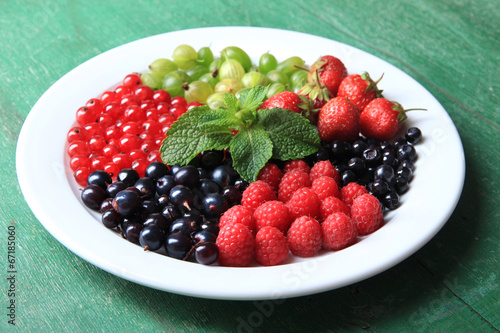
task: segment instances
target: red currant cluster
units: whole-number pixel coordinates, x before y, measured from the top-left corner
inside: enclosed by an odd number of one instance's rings
[[[70,166],[79,185],[85,186],[90,173],[96,170],[103,170],[112,176],[117,175],[120,170],[127,168],[131,168],[137,171],[140,175],[144,175],[145,169],[151,162],[161,161],[159,149],[167,131],[175,120],[190,108],[201,104],[195,102],[188,104],[183,97],[176,97],[172,98],[166,90],[154,90],[142,83],[139,74],[129,74],[114,91],[105,91],[100,98],[92,98],[75,112],[78,125],[70,129],[67,134],[67,139],[69,143],[67,152],[70,158]]]

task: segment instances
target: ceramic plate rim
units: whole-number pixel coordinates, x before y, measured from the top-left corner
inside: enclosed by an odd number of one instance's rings
[[[432,94],[407,74],[383,60],[356,48],[327,38],[287,30],[249,27],[211,27],[176,31],[144,38],[109,50],[83,63],[62,77],[43,94],[26,118],[19,136],[16,152],[16,169],[20,186],[26,201],[41,224],[64,246],[88,262],[116,276],[153,288],[184,295],[216,299],[240,300],[273,299],[302,296],[339,288],[371,277],[394,266],[421,248],[442,228],[456,207],[462,191],[465,175],[465,159],[459,135],[450,117]],[[155,253],[148,253],[118,237],[100,224],[97,214],[88,211],[77,196],[78,189],[67,166],[65,135],[74,122],[74,112],[89,99],[112,87],[129,72],[144,72],[149,63],[159,57],[170,57],[173,47],[183,43],[190,44],[194,47],[211,46],[214,52],[226,46],[234,45],[239,46],[250,54],[254,63],[259,55],[270,50],[280,61],[289,56],[301,55],[309,65],[321,55],[332,54],[343,60],[350,73],[358,73],[367,69],[374,78],[385,72],[381,86],[389,97],[396,97],[406,108],[419,107],[429,108],[429,112],[411,114],[411,124],[424,129],[425,140],[417,149],[420,154],[411,190],[403,196],[403,206],[388,215],[388,223],[381,229],[345,250],[307,259],[297,259],[290,263],[272,267],[233,268],[216,266],[204,266],[172,259]],[[432,169],[438,174],[430,179],[439,182],[433,193],[422,195],[428,181],[420,174]],[[442,169],[445,158],[457,168],[451,171]],[[123,60],[118,64],[112,61],[119,54]],[[301,49],[291,46],[292,42],[302,44]],[[122,255],[112,252],[118,247]],[[58,197],[58,204],[49,199]],[[414,223],[417,218],[423,222]]]

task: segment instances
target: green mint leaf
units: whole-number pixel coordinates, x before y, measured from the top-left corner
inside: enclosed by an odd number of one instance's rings
[[[268,91],[269,87],[270,86],[263,86],[257,85],[250,90],[246,96],[242,106],[242,110],[249,111],[255,111],[263,102],[266,98],[266,95]]]
[[[162,160],[169,165],[186,165],[196,156],[203,151],[212,149],[221,150],[227,148],[233,136],[228,128],[224,126],[219,126],[215,125],[201,129],[198,125],[200,117],[210,108],[206,107],[198,107],[190,110],[181,116],[177,121],[173,123],[171,128],[167,132],[167,136],[164,140],[160,149]]]
[[[320,146],[320,139],[316,128],[304,117],[300,114],[277,108],[265,109],[259,110],[257,114],[258,118],[256,123],[264,127],[268,134],[273,144],[273,158],[281,160],[286,160],[302,158],[316,152]]]
[[[236,96],[233,94],[228,93],[224,94],[224,102],[227,108],[233,112],[233,113],[237,112],[240,108],[241,106],[240,102]]]
[[[203,112],[200,116],[198,120],[198,125],[200,129],[204,130],[212,128],[214,126],[220,126],[227,127],[233,129],[238,128],[242,123],[235,115],[235,113],[230,110],[226,109],[217,109],[213,110],[209,109]]]
[[[249,182],[256,181],[259,171],[263,168],[267,161],[271,158],[273,150],[273,144],[266,130],[260,126],[251,126],[253,127],[241,130],[234,136],[230,143],[231,156],[233,160],[233,166],[243,179]]]

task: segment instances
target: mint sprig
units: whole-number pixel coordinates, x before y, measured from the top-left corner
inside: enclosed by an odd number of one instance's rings
[[[246,93],[244,98],[238,99],[233,94],[226,94],[224,99],[226,107],[213,110],[206,106],[195,107],[189,110],[176,121],[168,131],[160,149],[162,160],[169,165],[186,165],[201,152],[207,150],[220,150],[230,148],[233,166],[243,179],[250,182],[255,181],[259,172],[270,158],[285,160],[302,158],[316,152],[320,146],[320,140],[316,128],[302,115],[278,108],[257,110],[266,97],[268,87],[256,86]],[[237,135],[233,135],[232,130],[237,131]]]

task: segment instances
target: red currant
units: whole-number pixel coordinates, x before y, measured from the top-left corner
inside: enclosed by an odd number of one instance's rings
[[[143,112],[147,111],[147,110],[152,108],[156,108],[156,104],[151,100],[143,100],[141,103],[140,107]]]
[[[169,112],[170,108],[170,103],[160,102],[158,103],[157,103],[156,107],[160,115],[161,114],[165,114]]]
[[[119,153],[119,154],[114,155],[111,160],[120,170],[127,168],[129,168],[131,164],[130,160],[127,155],[123,153]]]
[[[161,127],[160,123],[154,120],[147,120],[142,123],[142,129],[146,131],[148,131],[152,133],[158,133],[159,130],[160,132]]]
[[[101,100],[103,104],[105,106],[112,102],[118,102],[119,100],[115,92],[111,91],[105,91],[101,96]]]
[[[108,103],[105,107],[103,112],[106,114],[110,115],[113,119],[118,119],[122,114],[122,108],[119,103],[119,101],[115,101]]]
[[[145,171],[149,163],[146,159],[137,159],[132,162],[131,167],[138,173],[140,177],[144,177],[145,175]]]
[[[122,85],[120,86],[118,86],[114,91],[118,100],[118,102],[120,101],[122,97],[131,93],[131,89]]]
[[[86,106],[83,106],[78,109],[76,113],[76,119],[79,124],[83,126],[89,123],[95,122],[97,119],[97,115],[94,109]]]
[[[153,100],[154,91],[148,86],[142,85],[138,85],[134,92],[134,94],[140,99],[138,100],[144,101],[149,100]]]
[[[89,156],[79,155],[74,155],[70,160],[70,167],[72,171],[76,171],[77,169],[82,167],[87,168],[91,167],[90,166],[90,161],[88,157]]]
[[[179,96],[175,97],[171,100],[171,107],[181,107],[185,108],[187,107],[187,103],[185,99],[183,97]]]
[[[141,122],[145,120],[145,114],[141,109],[140,107],[136,105],[131,105],[133,106],[128,106],[125,110],[124,115],[126,120],[128,121],[137,122]]]
[[[78,184],[83,187],[86,186],[87,186],[87,181],[88,177],[90,174],[91,173],[90,168],[86,167],[81,167],[77,169],[76,169],[74,173],[74,177]]]
[[[133,161],[139,159],[143,159],[147,156],[146,155],[141,149],[134,149],[130,151],[128,155],[130,161]]]
[[[120,104],[121,106],[126,107],[133,105],[139,105],[140,103],[140,102],[136,96],[132,94],[128,94],[121,97]]]
[[[171,107],[170,111],[173,116],[177,119],[183,114],[187,111],[186,108],[178,107]]]
[[[87,139],[90,140],[90,138],[96,135],[102,135],[104,134],[103,129],[99,123],[95,122],[87,124],[87,125],[84,127],[86,131]]]
[[[86,140],[85,129],[82,127],[74,127],[70,129],[67,134],[67,141],[70,143],[76,140]]]
[[[148,162],[152,163],[153,162],[157,161],[161,162],[162,161],[161,156],[161,152],[160,154],[159,150],[154,150],[150,152],[147,158]]]
[[[110,162],[109,162],[105,164],[103,170],[109,174],[112,178],[116,178],[116,176],[120,170],[114,163]]]
[[[88,100],[86,104],[87,107],[93,107],[97,110],[101,109],[103,105],[101,100],[97,98],[92,98]]]
[[[76,140],[69,144],[68,149],[67,151],[69,156],[72,157],[78,155],[88,156],[90,153],[90,149],[87,142],[82,140]]]
[[[159,89],[155,91],[153,95],[153,99],[157,104],[161,102],[163,102],[169,104],[171,103],[171,96],[167,91],[160,89]]]
[[[130,152],[131,150],[140,148],[140,146],[142,142],[138,136],[136,135],[129,134],[125,134],[120,138],[119,142],[119,146],[122,151],[126,153]]]
[[[187,110],[189,110],[194,107],[200,106],[204,105],[203,104],[197,101],[194,101],[192,102],[187,105]]]
[[[155,108],[148,108],[146,112],[146,119],[150,120],[154,120],[157,121],[159,117],[159,113],[157,109]]]
[[[139,75],[135,73],[133,73],[126,76],[123,81],[123,86],[124,86],[130,89],[134,89],[142,83]]]
[[[107,127],[104,133],[104,136],[105,138],[108,142],[108,144],[110,140],[114,138],[115,139],[121,137],[122,133],[121,128],[119,128],[115,125],[110,125],[112,126]]]
[[[140,133],[139,137],[142,141],[151,140],[149,141],[154,141],[155,139],[155,135],[152,133],[148,131],[142,131],[144,132]]]
[[[155,141],[143,141],[140,148],[145,154],[149,154],[149,152],[150,152],[157,149],[157,145],[156,145]]]
[[[139,123],[130,121],[125,123],[124,123],[122,127],[121,128],[123,134],[132,134],[130,135],[138,136],[143,130]]]
[[[103,154],[106,158],[110,159],[115,155],[119,153],[120,153],[120,148],[119,150],[118,146],[111,144],[107,144],[107,145],[103,147],[102,152]]]
[[[158,122],[162,125],[168,125],[172,124],[175,120],[175,117],[171,114],[169,113],[161,115],[158,119]]]
[[[101,154],[103,150],[104,146],[106,146],[106,142],[104,138],[103,137],[99,135],[95,135],[89,140],[88,145],[92,154]]]
[[[99,117],[98,122],[101,126],[102,128],[106,128],[114,124],[114,119],[108,114],[101,114]]]
[[[108,159],[103,156],[96,156],[91,159],[91,163],[90,170],[93,171],[100,170],[104,170],[104,166],[107,162],[108,164]]]

